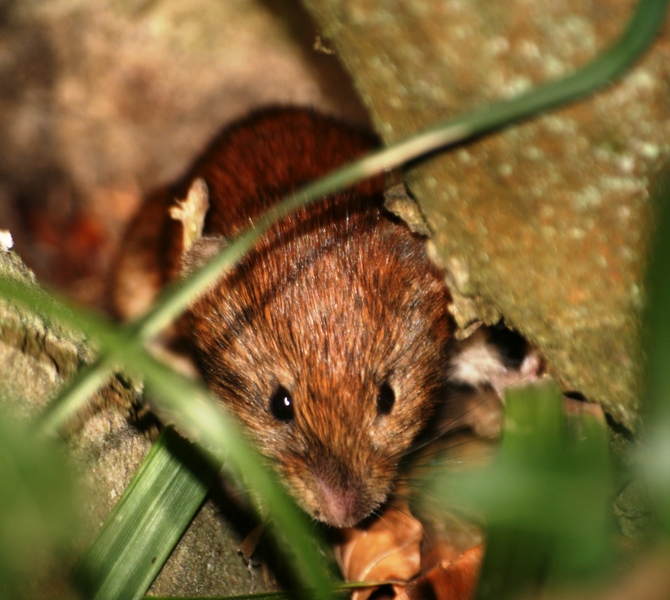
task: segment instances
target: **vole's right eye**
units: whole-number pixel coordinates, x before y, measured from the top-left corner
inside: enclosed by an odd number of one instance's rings
[[[289,391],[280,384],[270,399],[270,409],[274,417],[280,421],[285,422],[291,421],[294,417],[294,409],[293,400]]]

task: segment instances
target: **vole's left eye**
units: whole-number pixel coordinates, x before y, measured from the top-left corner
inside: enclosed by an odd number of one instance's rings
[[[395,393],[389,383],[386,381],[380,386],[377,398],[377,410],[379,414],[388,415],[392,411],[395,401]]]
[[[274,417],[278,420],[284,422],[290,422],[294,417],[294,409],[293,400],[289,391],[283,386],[280,384],[270,399],[270,409]]]

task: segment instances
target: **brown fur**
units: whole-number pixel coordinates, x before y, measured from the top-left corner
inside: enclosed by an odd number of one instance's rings
[[[209,386],[246,426],[262,453],[271,459],[295,498],[311,516],[337,526],[353,526],[383,503],[393,488],[399,461],[439,407],[445,391],[452,324],[447,308],[449,293],[425,255],[425,241],[384,210],[381,177],[290,215],[277,224],[236,268],[193,306],[188,314],[195,361]],[[204,233],[226,239],[235,235],[284,194],[368,150],[375,140],[330,118],[300,109],[273,109],[256,114],[224,131],[180,184],[160,200],[151,199],[140,220],[184,195],[194,177],[203,177],[209,188],[211,206]],[[141,247],[142,257],[134,263],[160,272],[161,282],[176,275],[180,254],[179,241],[164,241],[174,226],[166,220],[154,225],[158,233],[138,235],[148,224],[135,224],[127,247]],[[296,417],[287,423],[276,418],[270,409],[270,399],[279,384],[291,392]],[[397,399],[388,415],[377,410],[377,396],[384,381],[391,385]],[[186,262],[197,262],[199,246],[212,246],[207,238],[191,250]]]

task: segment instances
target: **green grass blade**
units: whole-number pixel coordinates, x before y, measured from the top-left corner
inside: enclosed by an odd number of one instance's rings
[[[37,419],[35,425],[38,432],[54,435],[59,425],[67,422],[105,383],[110,377],[112,370],[109,360],[103,358],[90,365],[81,368],[73,378],[59,394],[60,401],[54,401],[49,404],[46,409]]]
[[[216,476],[216,471],[211,468],[195,448],[171,429],[166,429],[161,435],[112,512],[76,571],[73,584],[86,598],[100,600],[142,598],[202,503]]]

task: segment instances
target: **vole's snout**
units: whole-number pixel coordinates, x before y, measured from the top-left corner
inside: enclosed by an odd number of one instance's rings
[[[371,514],[385,499],[385,492],[379,492],[379,485],[373,489],[368,479],[355,473],[345,465],[338,466],[329,464],[322,464],[312,470],[313,482],[311,486],[314,497],[313,506],[308,507],[315,518],[335,527],[352,527]]]
[[[336,527],[351,527],[372,511],[364,500],[360,484],[349,485],[333,484],[318,477],[315,481],[315,494],[319,500],[319,505],[315,512],[315,518]]]

